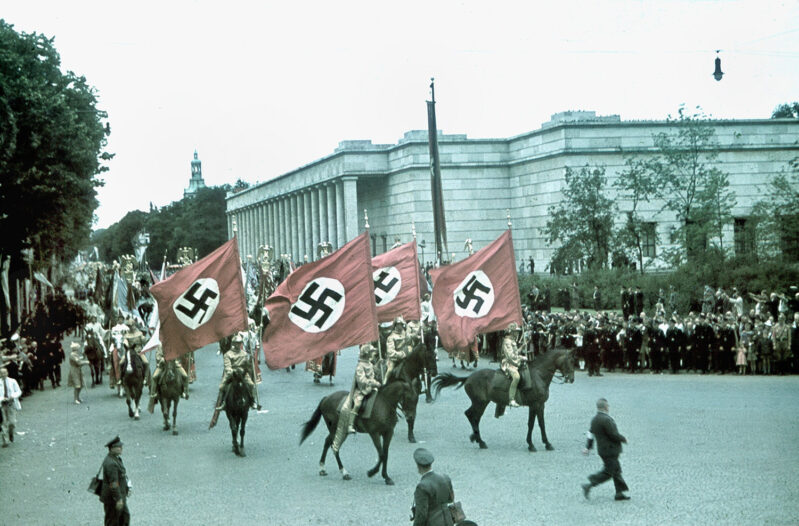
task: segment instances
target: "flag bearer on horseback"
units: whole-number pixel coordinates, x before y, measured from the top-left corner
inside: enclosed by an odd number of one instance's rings
[[[365,397],[379,388],[381,384],[377,379],[373,362],[376,357],[377,348],[370,344],[362,344],[360,348],[359,360],[355,372],[352,391],[340,410],[339,421],[332,446],[333,452],[338,452],[346,433],[355,433],[354,423],[363,401]]]
[[[388,336],[386,344],[388,364],[385,376],[383,378],[383,384],[386,384],[390,375],[393,370],[407,355],[409,351],[409,343],[405,329],[406,325],[403,318],[400,316],[395,319],[392,333]]]
[[[514,407],[520,407],[515,398],[518,384],[520,380],[520,374],[518,369],[527,358],[519,352],[516,341],[519,335],[520,329],[516,323],[511,323],[505,330],[502,345],[502,361],[501,366],[502,370],[510,376],[511,382],[509,389],[509,406]]]
[[[156,368],[152,376],[152,382],[150,390],[150,399],[148,405],[148,411],[152,413],[159,397],[159,379],[163,371],[166,366],[166,362],[162,345],[159,344],[156,349]],[[182,397],[187,400],[189,399],[188,388],[189,384],[188,375],[179,360],[176,360],[176,369],[181,381],[182,389]]]
[[[224,354],[224,371],[222,380],[220,384],[219,392],[215,411],[218,412],[224,410],[224,401],[228,380],[232,375],[234,369],[239,369],[244,373],[243,376],[245,382],[252,391],[253,395],[253,408],[258,410],[256,387],[252,377],[253,369],[251,360],[253,358],[244,350],[244,337],[243,333],[239,332],[232,338],[232,348]]]

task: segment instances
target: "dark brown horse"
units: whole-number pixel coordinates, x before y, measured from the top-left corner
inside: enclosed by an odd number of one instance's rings
[[[172,409],[172,435],[178,435],[176,421],[176,417],[178,405],[183,388],[183,381],[178,371],[176,359],[165,362],[164,369],[158,379],[158,395],[164,421],[163,431],[170,430],[169,417],[170,406]]]
[[[105,356],[100,336],[95,331],[92,327],[87,327],[85,334],[86,340],[84,348],[84,354],[89,362],[92,381],[91,387],[102,384]]]
[[[124,362],[120,362],[120,373],[122,376],[122,381],[125,391],[129,417],[139,420],[140,412],[140,400],[143,389],[143,385],[147,372],[143,362],[139,354],[132,349],[125,349],[125,353],[126,357]]]
[[[225,410],[232,436],[232,450],[237,456],[245,457],[244,446],[243,442],[245,433],[246,424],[248,417],[248,412],[253,403],[252,389],[248,386],[244,379],[245,372],[238,368],[234,368],[226,384],[226,390],[224,400]],[[236,437],[240,434],[240,440]]]
[[[574,368],[573,359],[570,352],[564,349],[555,349],[539,356],[523,367],[527,367],[530,379],[526,385],[520,382],[516,399],[519,404],[529,406],[527,441],[529,452],[537,451],[532,442],[532,431],[538,417],[542,440],[547,450],[554,449],[547,439],[544,417],[544,407],[549,395],[549,386],[557,369],[562,373],[564,382],[571,384],[574,380]],[[508,388],[510,381],[501,370],[489,369],[481,369],[466,377],[458,377],[449,373],[442,373],[433,380],[433,392],[436,397],[441,389],[455,385],[463,386],[471,401],[471,406],[464,412],[473,430],[469,440],[478,443],[481,450],[487,447],[480,435],[479,424],[487,405],[491,402],[496,403],[496,416],[501,416],[509,402]]]
[[[408,441],[415,444],[414,426],[417,407],[422,384],[421,377],[426,377],[427,395],[430,396],[429,379],[437,375],[436,353],[423,343],[416,343],[415,347],[402,362],[400,366],[393,371],[389,382],[398,381],[404,381],[412,387],[412,393],[404,399],[401,406],[408,428]]]
[[[382,387],[372,396],[376,396],[370,417],[366,419],[358,417],[355,423],[356,430],[360,433],[369,433],[378,455],[377,464],[366,473],[370,477],[374,476],[382,466],[382,475],[387,485],[394,485],[393,480],[387,475],[387,463],[389,447],[397,420],[397,407],[406,397],[411,396],[413,390],[406,382],[396,381]],[[349,393],[345,391],[338,391],[322,399],[311,417],[303,426],[300,441],[300,445],[313,431],[323,417],[329,433],[325,439],[320,462],[320,475],[326,476],[325,461],[328,450],[333,442],[339,418],[339,409],[344,399]],[[351,479],[340,458],[339,452],[334,452],[338,467],[345,481]],[[364,400],[363,407],[367,404],[368,399]]]

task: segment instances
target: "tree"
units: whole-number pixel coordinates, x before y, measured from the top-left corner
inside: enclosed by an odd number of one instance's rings
[[[765,187],[764,196],[753,208],[753,215],[756,222],[756,243],[759,251],[766,255],[774,257],[781,255],[791,261],[799,261],[799,156],[791,161],[786,169],[773,177]]]
[[[708,118],[697,107],[697,113],[688,116],[681,105],[676,119],[668,118],[677,128],[676,132],[654,134],[653,139],[659,155],[648,163],[656,189],[655,196],[664,202],[662,210],[669,210],[675,214],[678,224],[671,234],[671,242],[678,244],[677,248],[666,255],[676,267],[687,258],[692,259],[706,253],[710,236],[717,236],[717,248],[723,248],[722,225],[729,221],[731,207],[735,204],[734,195],[729,189],[728,175],[712,165],[718,157],[715,129],[707,123]]]
[[[771,117],[772,119],[783,118],[799,118],[799,102],[789,103],[781,104],[774,110]]]
[[[626,168],[619,174],[613,185],[617,189],[618,197],[630,203],[630,210],[626,210],[626,221],[617,230],[614,236],[618,244],[622,249],[626,257],[634,256],[638,263],[638,269],[643,275],[644,269],[644,249],[643,244],[645,235],[651,234],[647,223],[643,221],[638,212],[639,205],[643,202],[648,202],[650,198],[655,192],[655,188],[651,170],[647,162],[635,157],[628,157],[625,161]]]
[[[587,165],[576,172],[567,166],[565,176],[565,185],[562,191],[564,199],[557,207],[551,206],[548,211],[550,218],[542,232],[550,245],[560,241],[560,247],[555,251],[553,262],[561,269],[569,267],[575,268],[579,262],[585,261],[589,268],[605,268],[608,264],[608,259],[615,207],[613,203],[604,193],[607,181],[604,167],[591,168]]]
[[[104,151],[109,128],[101,123],[108,115],[97,108],[96,90],[83,78],[70,71],[62,74],[60,59],[51,39],[39,34],[17,33],[12,26],[0,18],[0,212],[0,246],[3,252],[16,258],[21,249],[33,248],[36,266],[52,258],[70,260],[89,239],[94,211],[98,205],[95,189],[103,184],[98,176],[108,169],[101,164],[114,156]]]

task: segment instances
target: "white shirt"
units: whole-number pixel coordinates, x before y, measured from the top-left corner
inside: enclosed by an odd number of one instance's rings
[[[2,400],[9,399],[13,400],[13,407],[17,410],[21,410],[21,405],[19,401],[19,397],[21,396],[21,391],[16,380],[10,377],[6,377],[4,381],[5,386],[0,385],[0,397],[3,393],[7,393],[4,399]]]

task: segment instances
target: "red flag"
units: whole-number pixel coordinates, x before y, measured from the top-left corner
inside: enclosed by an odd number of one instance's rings
[[[291,273],[265,302],[270,321],[263,333],[264,355],[269,369],[277,369],[314,359],[328,352],[350,346],[378,340],[377,319],[368,235],[364,233],[342,247],[334,253],[318,261],[302,265]]]
[[[372,258],[373,279],[378,322],[384,322],[391,321],[398,316],[403,316],[405,320],[419,320],[421,316],[418,265],[416,242],[414,241],[395,248],[379,256]]]
[[[248,317],[246,309],[238,252],[237,239],[233,238],[204,258],[180,270],[168,278],[152,286],[150,291],[157,302],[160,324],[160,337],[166,359],[171,360],[236,332],[246,330]]]
[[[438,328],[443,346],[449,351],[467,350],[478,334],[504,329],[512,322],[522,325],[522,316],[511,233],[509,229],[492,243],[464,260],[450,265],[430,270],[433,283],[432,305],[438,321]]]

